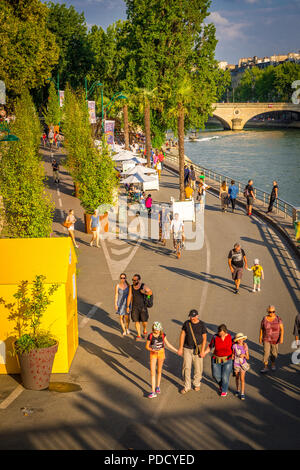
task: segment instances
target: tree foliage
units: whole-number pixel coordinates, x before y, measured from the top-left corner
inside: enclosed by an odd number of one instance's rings
[[[235,97],[237,101],[242,102],[254,101],[265,102],[287,102],[291,101],[293,92],[292,83],[295,81],[300,79],[300,64],[290,62],[286,62],[276,66],[270,66],[264,69],[259,69],[258,67],[254,67],[244,72],[239,85],[236,89]]]
[[[60,51],[58,64],[53,70],[53,77],[56,78],[57,72],[60,74],[60,83],[63,90],[67,82],[76,90],[83,86],[85,76],[90,71],[94,58],[88,39],[87,27],[84,13],[78,13],[72,5],[68,7],[64,4],[49,2],[48,6],[47,27],[53,34]]]
[[[0,79],[4,80],[9,97],[13,99],[20,94],[20,91],[25,87],[32,89],[42,86],[47,78],[51,75],[51,71],[58,60],[59,49],[55,41],[55,37],[47,28],[47,7],[38,0],[21,0],[15,1],[1,0],[0,17]]]
[[[3,202],[2,215],[4,222],[4,235],[14,238],[32,238],[49,237],[52,230],[52,222],[54,206],[44,187],[45,175],[39,153],[39,149],[41,130],[39,120],[29,93],[26,89],[16,103],[15,112],[16,119],[10,130],[19,138],[19,142],[9,142],[1,146],[0,175],[0,192]]]
[[[50,82],[49,92],[48,103],[47,101],[47,106],[43,113],[44,118],[47,125],[49,127],[52,125],[58,125],[61,119],[61,110],[60,105],[58,99],[58,95],[57,91],[53,82]]]
[[[79,184],[79,196],[82,205],[87,213],[92,213],[99,205],[112,204],[113,200],[113,191],[117,186],[116,172],[107,146],[104,141],[100,149],[96,148],[93,141],[87,106],[84,97],[83,92],[76,94],[68,87],[65,94],[64,115],[64,123],[63,128],[65,136],[65,145],[68,151],[67,164],[74,181]]]

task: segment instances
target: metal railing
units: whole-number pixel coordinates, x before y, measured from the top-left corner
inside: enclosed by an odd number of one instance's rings
[[[291,218],[293,222],[300,219],[300,207],[296,207],[284,200],[279,198],[277,198],[274,203],[274,209],[277,214],[282,213],[285,219],[289,217]],[[202,173],[209,179],[215,181],[220,184],[225,180],[228,187],[234,178],[217,172],[213,170],[204,167],[189,160],[186,160],[186,163],[192,164],[195,170],[196,176]],[[256,200],[261,201],[264,207],[268,207],[270,198],[270,193],[268,193],[259,188],[255,188],[254,192]],[[171,162],[177,166],[178,166],[178,156],[173,155],[166,153],[166,160]],[[239,195],[243,194],[246,184],[242,182],[235,180],[235,183],[239,190]]]

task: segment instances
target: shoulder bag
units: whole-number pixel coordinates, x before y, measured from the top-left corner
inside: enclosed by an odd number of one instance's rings
[[[193,340],[195,344],[195,350],[194,355],[199,355],[197,356],[202,357],[200,356],[201,352],[201,349],[202,345],[198,345],[192,328],[191,322],[189,320],[189,325],[190,329],[193,339]]]

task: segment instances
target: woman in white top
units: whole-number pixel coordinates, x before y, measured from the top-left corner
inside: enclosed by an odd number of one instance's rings
[[[76,243],[75,239],[74,230],[75,230],[74,225],[76,221],[76,219],[74,215],[74,210],[70,208],[69,213],[66,219],[66,223],[71,225],[67,226],[69,234],[73,242],[75,247],[78,248],[78,246]]]

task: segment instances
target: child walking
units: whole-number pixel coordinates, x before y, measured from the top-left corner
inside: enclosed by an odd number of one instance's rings
[[[242,333],[238,333],[234,339],[233,351],[234,369],[236,380],[236,390],[235,395],[240,397],[241,400],[245,400],[245,378],[246,372],[250,367],[247,361],[249,358],[249,353],[247,344],[244,341],[248,338]]]
[[[152,390],[148,397],[149,398],[153,398],[157,397],[157,394],[160,394],[160,386],[162,370],[163,365],[165,357],[165,346],[177,354],[177,349],[170,344],[167,339],[160,322],[154,322],[152,328],[152,332],[148,336],[146,344],[146,348],[150,353],[150,369]],[[156,364],[157,366],[157,382],[156,379]]]
[[[254,265],[250,268],[247,268],[248,270],[253,272],[253,291],[251,292],[256,292],[256,288],[257,286],[257,291],[260,292],[261,280],[262,279],[264,279],[264,272],[262,267],[259,263],[259,259],[255,259],[254,261]]]

